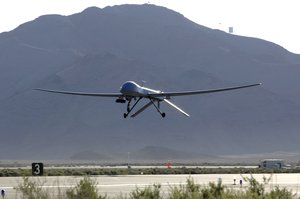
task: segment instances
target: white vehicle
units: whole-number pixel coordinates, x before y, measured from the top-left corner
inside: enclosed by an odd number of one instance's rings
[[[286,162],[282,159],[264,159],[264,161],[263,159],[259,165],[259,168],[273,169],[290,168],[291,166],[285,163]]]

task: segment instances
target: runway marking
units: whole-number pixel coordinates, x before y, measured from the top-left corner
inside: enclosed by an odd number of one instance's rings
[[[147,184],[111,184],[97,185],[94,186],[98,187],[120,187],[127,186],[142,187],[151,186],[155,184],[158,184],[162,186],[170,186],[181,185],[185,185],[188,183],[151,183]],[[41,185],[43,186],[38,186],[36,187],[43,188],[70,188],[78,186],[76,185]],[[0,187],[3,189],[14,189],[17,187]]]

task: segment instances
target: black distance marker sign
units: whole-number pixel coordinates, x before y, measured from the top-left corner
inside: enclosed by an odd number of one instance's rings
[[[43,174],[43,163],[32,163],[32,175],[35,176],[42,176]]]

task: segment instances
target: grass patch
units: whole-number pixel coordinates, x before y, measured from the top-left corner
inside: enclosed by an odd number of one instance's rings
[[[263,173],[300,173],[300,168],[294,169],[270,169],[248,168],[190,168],[182,167],[180,168],[173,168],[169,169],[165,168],[147,168],[143,169],[139,168],[131,168],[129,169],[125,168],[119,169],[121,168],[87,168],[89,169],[81,168],[54,169],[50,169],[44,168],[44,176],[75,176],[108,175],[138,175],[143,174],[147,175],[170,174],[245,174],[258,173],[256,174]],[[31,176],[31,169],[0,169],[0,177],[21,176]]]

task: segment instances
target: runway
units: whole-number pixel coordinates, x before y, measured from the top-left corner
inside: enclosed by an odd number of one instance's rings
[[[127,165],[109,166],[89,165],[84,165],[82,166],[71,166],[73,167],[67,166],[45,166],[44,168],[45,170],[58,169],[127,169],[128,167]],[[204,165],[172,165],[172,168],[194,168],[213,169],[221,168],[225,169],[242,168],[246,168],[253,169],[258,168],[258,166],[248,165],[220,165],[216,166],[208,165],[202,166]],[[154,168],[163,169],[167,168],[166,165],[151,165],[153,166],[145,165],[132,165],[131,168],[134,169],[149,169]],[[0,167],[0,169],[30,169],[33,167],[29,166],[25,166],[21,167]]]
[[[176,186],[181,184],[185,184],[188,178],[192,177],[196,183],[205,186],[210,182],[214,182],[217,183],[220,179],[225,186],[232,189],[247,189],[248,183],[243,181],[242,187],[239,184],[239,180],[241,180],[242,176],[238,174],[202,174],[200,175],[136,175],[114,176],[92,176],[91,178],[97,182],[98,193],[105,194],[110,197],[118,196],[122,193],[124,195],[128,194],[137,187],[141,188],[155,184],[160,184],[162,188],[161,189],[163,194],[167,194],[167,190],[172,186]],[[300,196],[299,184],[300,180],[300,173],[295,174],[253,174],[253,177],[261,183],[263,182],[263,177],[271,178],[270,182],[266,186],[266,190],[272,189],[274,186],[286,187],[294,193]],[[43,189],[47,189],[49,193],[54,195],[57,194],[58,188],[62,191],[75,186],[83,177],[68,176],[64,177],[60,176],[61,177],[33,177],[29,178],[39,183]],[[21,177],[0,177],[0,189],[4,189],[6,192],[7,198],[21,198],[21,195],[17,193],[14,187],[16,187],[23,181]],[[233,185],[235,178],[237,185]],[[242,175],[245,177],[251,175]]]

